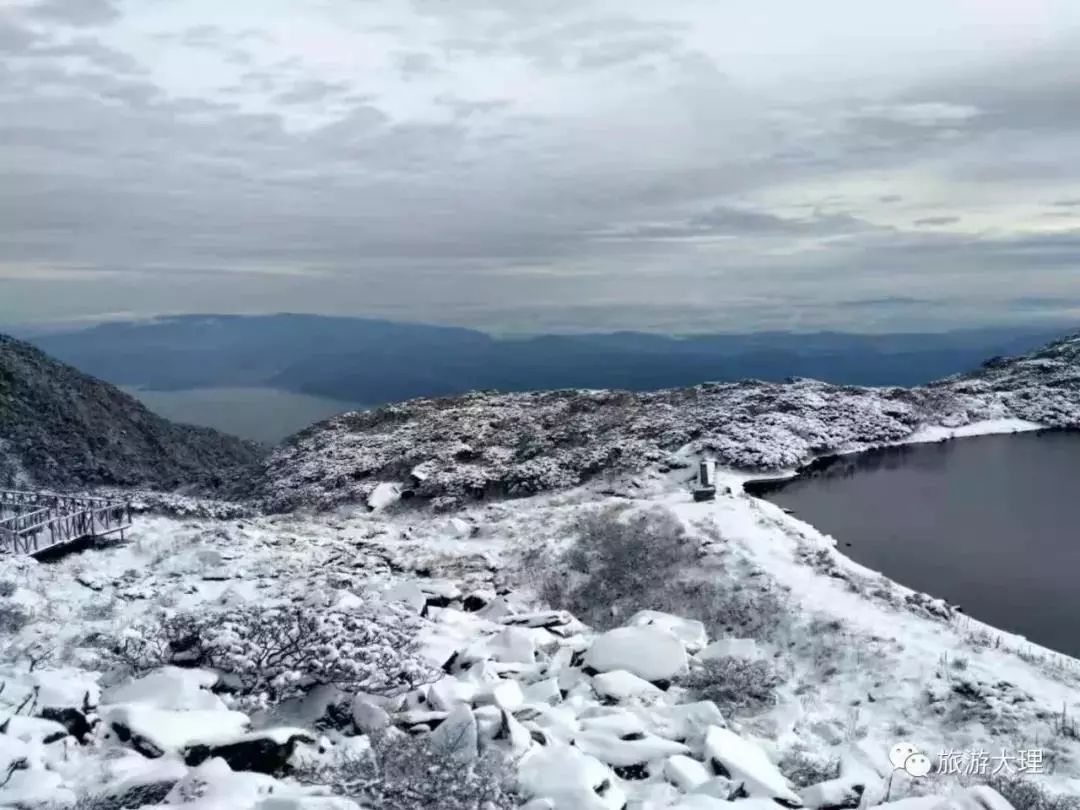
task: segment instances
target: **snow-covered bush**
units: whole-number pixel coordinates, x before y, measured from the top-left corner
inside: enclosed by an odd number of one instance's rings
[[[8,598],[14,595],[17,589],[16,583],[10,580],[0,580],[0,598]]]
[[[794,750],[786,753],[779,759],[778,768],[797,790],[836,779],[840,776],[840,760],[836,758],[827,758],[802,751]]]
[[[417,657],[415,638],[420,619],[398,607],[381,603],[367,603],[361,608],[346,612],[303,605],[234,607],[197,614],[181,613],[127,631],[113,644],[112,652],[138,674],[167,664],[202,667],[220,672],[224,685],[248,703],[271,704],[302,694],[314,685],[327,684],[349,691],[390,694],[406,691],[433,678],[433,672]]]
[[[539,559],[527,559],[527,567],[533,571],[546,567],[539,594],[551,604],[568,610],[587,623],[602,628],[617,626],[630,610],[655,607],[647,601],[656,590],[670,584],[683,567],[691,565],[697,558],[696,547],[675,517],[664,510],[634,511],[615,507],[584,512],[571,528],[577,538],[575,543],[559,557],[545,566]]]
[[[302,782],[330,786],[335,794],[353,799],[362,806],[387,810],[509,810],[519,805],[515,791],[516,777],[510,764],[498,750],[490,750],[473,762],[464,762],[433,745],[427,736],[412,737],[395,732],[371,736],[371,750],[365,755],[350,755],[327,766],[296,774]]]
[[[724,577],[722,570],[704,577],[700,573],[699,546],[675,516],[663,509],[633,511],[619,507],[587,511],[570,527],[577,541],[554,559],[546,558],[543,548],[527,554],[524,567],[531,582],[539,581],[539,595],[550,604],[567,610],[591,625],[605,629],[618,625],[639,608],[658,610],[703,621],[712,636],[733,635],[760,638],[767,637],[788,611],[777,592],[761,577],[744,583],[739,576]]]
[[[1009,775],[1003,773],[991,778],[988,784],[1010,803],[1015,810],[1080,810],[1080,797],[1054,793],[1032,779],[1013,774]]]
[[[25,608],[18,604],[6,603],[0,603],[0,635],[12,635],[22,630],[30,621],[31,617]]]
[[[776,690],[782,680],[773,668],[767,661],[736,656],[723,656],[706,660],[679,680],[679,684],[691,691],[698,700],[714,701],[726,717],[748,712],[755,712],[771,707],[777,700]]]

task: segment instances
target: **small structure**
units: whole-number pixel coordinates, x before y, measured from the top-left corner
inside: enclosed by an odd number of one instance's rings
[[[86,496],[72,496],[43,492],[0,490],[0,554],[24,554],[32,556],[81,541],[119,534],[131,526],[130,506],[125,502]]]
[[[699,502],[713,500],[716,494],[716,486],[715,461],[711,459],[705,459],[700,462],[696,481],[693,490],[693,496],[695,501]]]

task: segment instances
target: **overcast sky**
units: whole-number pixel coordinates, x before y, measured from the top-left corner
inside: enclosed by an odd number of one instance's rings
[[[936,329],[994,323],[1080,321],[1080,2],[1057,0],[456,0],[0,0],[0,324],[200,312],[319,312],[462,324],[499,331],[629,328],[674,331],[840,328],[850,330]]]

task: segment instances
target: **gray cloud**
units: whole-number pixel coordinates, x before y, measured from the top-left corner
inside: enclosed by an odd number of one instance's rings
[[[725,23],[724,11],[627,3],[618,14],[594,2],[413,1],[410,11],[394,5],[337,7],[332,26],[319,16],[276,21],[247,35],[220,19],[188,13],[173,31],[129,3],[123,25],[84,36],[71,27],[116,19],[91,2],[62,21],[41,4],[24,21],[0,20],[0,126],[0,320],[123,309],[142,313],[169,309],[305,310],[451,321],[500,328],[518,325],[695,328],[949,322],[1065,311],[1080,295],[1080,237],[1064,219],[1032,226],[1016,203],[1071,212],[1080,120],[1049,108],[1069,98],[1071,57],[1040,58],[1044,72],[991,65],[979,74],[934,69],[907,86],[873,86],[856,70],[842,82],[815,81],[817,64],[805,63],[783,87],[757,78],[761,57],[739,57],[725,27],[688,22],[694,13]],[[1018,278],[1031,299],[1065,302],[1059,307],[1015,303]],[[971,234],[937,228],[963,221]],[[998,218],[982,225],[983,205]],[[58,296],[59,278],[75,286]]]
[[[958,223],[961,217],[953,216],[932,216],[917,219],[913,222],[917,226],[944,226]]]
[[[34,19],[76,27],[91,27],[109,24],[120,18],[121,14],[119,5],[113,0],[40,0],[26,11],[27,15]]]

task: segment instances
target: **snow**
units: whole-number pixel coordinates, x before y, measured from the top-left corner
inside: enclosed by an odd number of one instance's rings
[[[753,742],[742,738],[729,729],[713,727],[708,730],[705,742],[706,754],[712,761],[721,765],[735,782],[742,783],[749,796],[758,796],[792,803],[798,805],[801,801],[791,788],[787,780],[762,749]]]
[[[688,667],[686,648],[678,637],[664,630],[651,626],[616,628],[597,637],[590,646],[585,659],[586,665],[602,673],[623,669],[649,682],[671,679],[687,671]]]

